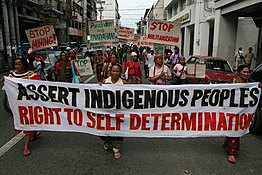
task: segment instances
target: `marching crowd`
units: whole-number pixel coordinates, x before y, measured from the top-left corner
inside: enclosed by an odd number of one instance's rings
[[[150,80],[151,84],[158,85],[165,85],[170,84],[177,85],[186,84],[187,68],[185,58],[181,55],[178,47],[174,47],[174,52],[171,54],[167,52],[157,53],[154,49],[147,47],[138,47],[135,45],[127,45],[125,44],[120,47],[111,47],[106,49],[105,52],[98,50],[97,55],[94,59],[94,61],[96,68],[97,82],[102,86],[102,84],[142,84],[142,71],[144,71],[144,77]],[[37,55],[32,49],[29,49],[27,59],[21,58],[16,58],[14,64],[15,70],[10,72],[10,76],[13,77],[37,80],[46,80],[44,71],[45,63],[42,57]],[[77,60],[76,51],[72,49],[68,52],[63,50],[60,54],[60,60],[57,61],[52,71],[56,81],[65,82],[72,82],[73,76],[75,73],[78,77],[80,75],[72,61]],[[239,60],[241,60],[240,56],[243,54],[240,49],[236,54],[237,73],[238,77],[233,83],[246,83],[250,72],[250,66],[251,62],[246,61],[247,65],[242,65]],[[123,141],[123,137],[100,137],[104,144],[104,149],[107,150],[111,147],[113,148],[114,157],[118,160],[121,156],[121,146]],[[235,154],[239,149],[239,137],[227,137],[223,144],[228,154],[227,159],[230,163],[236,163]],[[26,139],[23,151],[23,155],[26,156],[30,155],[31,151],[29,147],[30,142],[40,137],[41,132],[25,131]],[[251,57],[252,47],[251,52],[247,57]]]

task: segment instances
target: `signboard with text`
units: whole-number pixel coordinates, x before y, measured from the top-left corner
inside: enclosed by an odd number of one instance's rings
[[[218,137],[222,136],[235,137],[240,137],[249,132],[249,127],[260,100],[261,90],[256,83],[215,84],[181,85],[177,86],[171,85],[167,86],[151,85],[142,84],[138,86],[130,84],[126,85],[106,84],[101,85],[95,84],[77,84],[71,83],[30,80],[17,78],[5,77],[5,88],[13,115],[15,128],[20,130],[35,131],[39,130],[54,131],[82,132],[102,136],[131,137],[170,137],[174,138],[197,137]]]
[[[93,72],[91,63],[91,59],[90,58],[87,58],[83,59],[75,60],[74,63],[77,68],[78,73],[79,71],[80,76],[94,75],[93,74]]]
[[[31,29],[25,31],[30,44],[33,50],[38,50],[53,47],[53,46],[57,46],[58,44],[57,38],[56,34],[52,25],[47,25],[49,26],[45,26]]]
[[[107,41],[113,41],[115,40],[117,35],[116,34],[114,27],[114,21],[112,20],[103,20],[99,21],[89,21],[89,27],[90,39],[90,43],[102,42]]]
[[[147,38],[148,42],[150,42],[158,44],[175,45],[179,45],[180,41],[181,29],[181,24],[176,22],[163,21],[157,20],[151,20],[150,22],[149,20],[149,25],[147,29],[148,30],[147,34]]]
[[[118,30],[118,38],[123,39],[127,39],[131,40],[129,39],[134,39],[134,29],[132,28],[124,27],[120,26]]]
[[[153,43],[149,42],[148,43],[147,36],[142,36],[140,37],[140,41],[139,45],[145,47],[149,47],[153,48]]]

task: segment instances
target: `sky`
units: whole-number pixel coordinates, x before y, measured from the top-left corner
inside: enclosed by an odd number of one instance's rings
[[[157,2],[157,0],[117,0],[119,7],[119,11],[121,18],[120,17],[121,25],[121,26],[135,28],[136,30],[136,22],[140,21],[141,17],[143,17],[146,9],[149,8],[151,8],[153,4]]]

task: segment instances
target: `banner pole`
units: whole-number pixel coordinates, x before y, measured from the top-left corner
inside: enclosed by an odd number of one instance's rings
[[[165,65],[164,67],[165,63],[165,50],[166,46],[164,44],[162,47],[163,51],[162,49],[163,57],[163,68],[162,69],[165,74],[164,77],[165,75],[165,86],[167,83],[167,76],[168,78],[167,72],[164,72]]]
[[[55,80],[54,72],[53,71],[53,67],[50,59],[48,55],[48,51],[49,50],[45,49],[46,53],[46,55],[50,64],[50,68],[52,75],[52,79]]]

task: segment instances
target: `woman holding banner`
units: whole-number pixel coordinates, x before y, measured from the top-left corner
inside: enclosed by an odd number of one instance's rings
[[[150,68],[149,73],[149,77],[152,84],[160,85],[164,85],[168,83],[166,82],[169,81],[172,79],[172,75],[170,70],[165,64],[164,66],[163,56],[162,54],[158,54],[154,56],[155,64],[155,65]]]
[[[226,137],[226,139],[224,141],[223,146],[226,150],[228,155],[227,158],[227,160],[231,163],[236,163],[236,161],[235,154],[239,151],[240,147],[240,137]],[[248,65],[239,65],[237,71],[237,79],[235,79],[234,78],[233,83],[246,83],[248,82],[248,78],[250,73],[250,70]]]
[[[123,137],[108,137],[103,136],[99,137],[104,141],[104,149],[108,151],[111,145],[113,147],[113,151],[115,159],[119,159],[121,156],[121,152],[120,152],[123,140]],[[122,66],[121,65],[117,63],[113,63],[110,68],[110,74],[111,76],[104,80],[103,83],[104,84],[126,84],[126,82],[125,81],[121,79]],[[99,84],[102,85],[102,83]]]
[[[26,59],[20,58],[16,58],[14,61],[14,63],[15,71],[11,71],[9,75],[9,77],[19,78],[26,79],[37,80],[41,80],[41,78],[36,74],[32,72],[28,71],[28,63]],[[25,156],[29,156],[31,153],[31,151],[29,147],[29,143],[37,138],[39,138],[41,133],[36,131],[23,131],[23,132],[25,135],[25,144],[23,150],[23,155]],[[16,134],[20,133],[21,131],[15,129]]]

